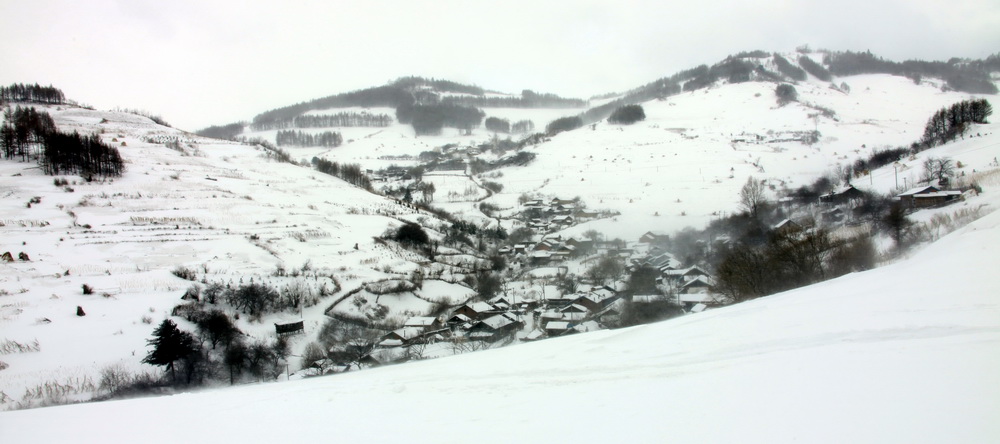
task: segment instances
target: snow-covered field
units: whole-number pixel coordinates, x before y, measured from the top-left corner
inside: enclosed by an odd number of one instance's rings
[[[647,326],[584,334],[513,347],[329,377],[160,397],[0,413],[0,440],[10,442],[265,442],[331,439],[348,442],[634,442],[982,443],[1000,440],[1000,290],[993,251],[1000,243],[1000,213],[993,213],[893,265],[742,304]]]

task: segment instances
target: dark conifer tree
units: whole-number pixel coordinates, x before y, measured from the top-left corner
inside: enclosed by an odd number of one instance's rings
[[[608,122],[614,124],[624,124],[626,125],[635,123],[639,121],[645,120],[646,116],[641,105],[634,104],[632,105],[627,105],[617,108],[608,119]]]
[[[197,352],[197,346],[194,338],[190,333],[179,330],[176,324],[169,319],[165,319],[154,331],[152,339],[147,340],[147,345],[154,347],[141,362],[153,365],[164,366],[170,371],[172,380],[175,378],[175,362]]]

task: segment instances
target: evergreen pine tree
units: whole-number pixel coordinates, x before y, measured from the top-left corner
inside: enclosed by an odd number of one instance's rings
[[[164,367],[171,372],[172,381],[175,376],[175,362],[192,354],[197,350],[194,337],[188,332],[181,331],[173,321],[166,319],[154,330],[152,339],[147,340],[147,344],[154,347],[141,362]]]

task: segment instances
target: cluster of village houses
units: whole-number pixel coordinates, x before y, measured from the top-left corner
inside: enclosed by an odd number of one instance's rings
[[[612,285],[599,285],[564,294],[558,292],[535,299],[510,296],[498,296],[488,301],[469,302],[458,307],[443,317],[411,317],[402,327],[383,336],[378,347],[403,347],[416,343],[434,342],[454,338],[469,341],[483,341],[491,343],[506,340],[529,341],[605,329],[605,323],[615,323],[622,312],[625,301],[622,295],[623,282]],[[664,285],[678,289],[677,293],[671,296],[655,295],[632,295],[632,303],[644,303],[671,299],[689,311],[697,312],[723,303],[723,299],[710,292],[711,277],[699,267],[675,268],[679,263],[667,253],[661,253],[634,264],[658,267],[661,272],[661,280]],[[527,325],[536,326],[529,331],[524,331]]]
[[[415,344],[451,340],[495,342],[520,340],[529,341],[605,329],[605,325],[616,323],[625,303],[623,281],[610,285],[597,285],[566,294],[557,292],[538,298],[498,296],[488,301],[469,302],[440,317],[421,316],[408,319],[404,326],[383,336],[377,344],[379,348],[406,347]],[[631,267],[647,266],[660,271],[658,282],[670,295],[633,295],[628,298],[633,303],[646,303],[668,299],[690,312],[697,312],[724,304],[724,298],[711,291],[713,280],[709,273],[697,266],[683,267],[677,259],[661,247],[668,238],[666,234],[652,231],[641,236],[637,243],[629,246],[621,242],[606,242],[557,236],[545,237],[536,242],[522,243],[502,248],[499,253],[513,256],[532,266],[554,266],[587,252],[621,255]],[[556,231],[597,215],[583,210],[576,201],[555,198],[550,201],[535,200],[524,203],[529,226],[542,233]],[[913,209],[946,204],[961,197],[961,191],[945,191],[933,186],[923,186],[900,193],[896,198]],[[844,220],[844,205],[861,198],[864,193],[849,184],[820,197],[820,202],[829,206],[821,215],[825,222],[840,222]],[[786,219],[773,226],[774,230],[802,230],[796,222]]]
[[[402,327],[383,336],[378,345],[384,348],[451,339],[492,342],[517,340],[528,341],[604,329],[606,324],[616,323],[626,301],[623,295],[624,281],[608,285],[581,286],[576,292],[565,294],[555,291],[537,298],[514,296],[498,296],[488,301],[469,302],[440,317],[412,317]],[[535,242],[520,243],[500,249],[500,253],[513,256],[513,260],[532,266],[555,266],[564,274],[568,268],[559,266],[565,261],[588,254],[620,256],[631,267],[648,266],[660,271],[658,282],[672,296],[654,295],[633,295],[628,298],[634,303],[671,300],[692,313],[723,304],[723,299],[711,292],[712,280],[708,272],[697,266],[685,267],[661,246],[669,236],[658,232],[646,232],[633,246],[621,241],[608,242],[550,235]],[[582,211],[573,200],[555,199],[548,202],[537,200],[525,203],[533,227],[544,232],[551,230],[553,226],[572,224],[574,218],[597,216]]]
[[[858,189],[851,184],[847,184],[819,197],[819,202],[826,207],[819,214],[819,222],[830,225],[845,222],[851,219],[849,211],[865,196],[865,192]],[[962,199],[965,193],[973,193],[973,191],[946,190],[938,186],[926,185],[909,189],[894,196],[895,200],[901,203],[904,208],[913,209],[928,208],[951,204]],[[795,222],[786,219],[773,228],[780,229],[782,225],[789,227],[795,227]],[[793,203],[796,199],[790,197],[779,200],[779,204]]]
[[[543,233],[557,231],[584,221],[592,220],[600,216],[599,212],[588,211],[576,200],[570,200],[555,198],[550,201],[546,201],[539,199],[524,202],[522,214],[528,218],[528,227]]]

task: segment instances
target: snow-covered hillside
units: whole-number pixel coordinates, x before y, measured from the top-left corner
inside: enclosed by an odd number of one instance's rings
[[[329,377],[161,397],[0,413],[0,438],[5,442],[266,442],[329,439],[350,442],[646,442],[975,443],[1000,441],[1000,298],[994,251],[1000,243],[1000,213],[992,213],[896,264],[814,286],[676,320],[622,330],[597,332],[479,353]]]
[[[717,83],[713,86],[642,103],[647,119],[632,125],[614,125],[603,122],[559,134],[543,143],[525,148],[539,157],[527,166],[501,170],[503,176],[489,179],[504,185],[504,190],[486,201],[502,208],[515,208],[521,194],[569,199],[579,196],[590,210],[618,211],[620,217],[581,224],[562,234],[575,235],[594,228],[610,238],[632,240],[649,230],[671,232],[688,226],[701,227],[720,214],[738,211],[738,192],[749,176],[768,180],[776,195],[784,187],[794,189],[876,150],[910,145],[921,138],[927,120],[936,110],[971,97],[996,98],[943,90],[941,80],[927,79],[918,84],[905,77],[880,74],[837,77],[830,83],[813,78],[795,83],[799,100],[779,107],[773,82]],[[374,171],[392,165],[411,167],[418,164],[417,155],[450,144],[475,147],[489,142],[494,135],[481,127],[468,136],[448,127],[440,136],[414,136],[411,126],[395,124],[385,128],[339,128],[346,143],[338,148],[289,148],[296,160],[318,156],[341,162],[358,163]],[[922,157],[899,164],[900,173],[886,177],[883,171],[856,181],[859,188],[886,193],[920,178]],[[523,109],[483,108],[486,115],[514,120],[531,119],[539,130],[558,117],[576,115],[581,109]],[[986,169],[998,150],[988,148],[969,158],[958,157],[967,172]],[[468,202],[437,199],[435,203],[457,214],[482,217],[474,208],[482,195]],[[347,111],[394,115],[392,108],[346,108]],[[811,144],[801,141],[815,130],[819,140]],[[445,185],[459,190],[474,184],[467,180],[461,183]],[[273,140],[275,131],[248,134]],[[993,125],[976,129],[982,133],[994,133]],[[425,178],[441,189],[437,178]],[[334,113],[340,108],[313,112]],[[313,133],[331,129],[309,129]]]
[[[599,122],[593,130],[588,127],[558,135],[549,142],[530,149],[539,155],[535,163],[503,172],[504,192],[496,198],[501,207],[513,205],[520,193],[541,193],[568,198],[579,196],[592,209],[619,210],[621,217],[580,225],[568,233],[574,234],[593,228],[610,236],[634,240],[647,230],[675,231],[688,226],[701,227],[718,214],[738,211],[738,192],[749,176],[767,180],[779,191],[783,185],[791,189],[810,183],[822,174],[886,147],[907,146],[920,138],[927,119],[936,110],[969,97],[958,92],[944,93],[932,84],[915,85],[905,78],[883,75],[849,76],[838,81],[850,84],[850,94],[831,89],[823,82],[802,82],[797,85],[800,101],[780,107],[776,104],[773,83],[728,84],[643,103],[647,120],[626,127]],[[984,169],[997,153],[994,148],[983,150],[993,154],[960,159],[968,172]],[[884,193],[893,191],[892,175],[889,182],[858,178],[856,186]],[[818,142],[811,145],[791,140],[816,129],[821,135]],[[921,159],[904,162],[904,169],[912,169],[910,183],[921,173]],[[825,117],[810,105],[827,108],[836,113],[836,119]],[[981,131],[994,132],[993,125]]]
[[[119,147],[128,169],[122,178],[89,182],[77,176],[61,176],[68,184],[58,186],[33,163],[0,160],[0,233],[0,252],[25,253],[31,261],[0,262],[0,362],[0,409],[37,404],[47,398],[88,399],[98,383],[100,369],[116,363],[133,372],[141,369],[152,327],[169,316],[192,283],[171,274],[178,266],[194,271],[196,280],[234,286],[251,282],[265,283],[280,291],[292,287],[310,299],[305,308],[265,316],[260,322],[241,321],[240,328],[254,338],[272,338],[273,324],[304,319],[306,332],[314,335],[326,319],[322,314],[342,295],[366,282],[398,277],[415,269],[409,252],[373,241],[389,228],[417,218],[432,226],[436,218],[310,169],[272,161],[262,148],[206,139],[154,124],[144,117],[69,107],[37,107],[49,111],[62,131],[100,132],[102,140]],[[468,288],[435,281],[424,295],[419,291],[396,297],[386,307],[388,317],[422,314],[440,298],[461,302]],[[344,312],[355,315],[375,305],[344,305]],[[303,348],[306,336],[292,339],[293,353]],[[176,150],[163,145],[165,141],[179,141]],[[86,316],[77,316],[78,305]],[[181,319],[184,329],[193,328]],[[93,291],[84,295],[84,285]]]

